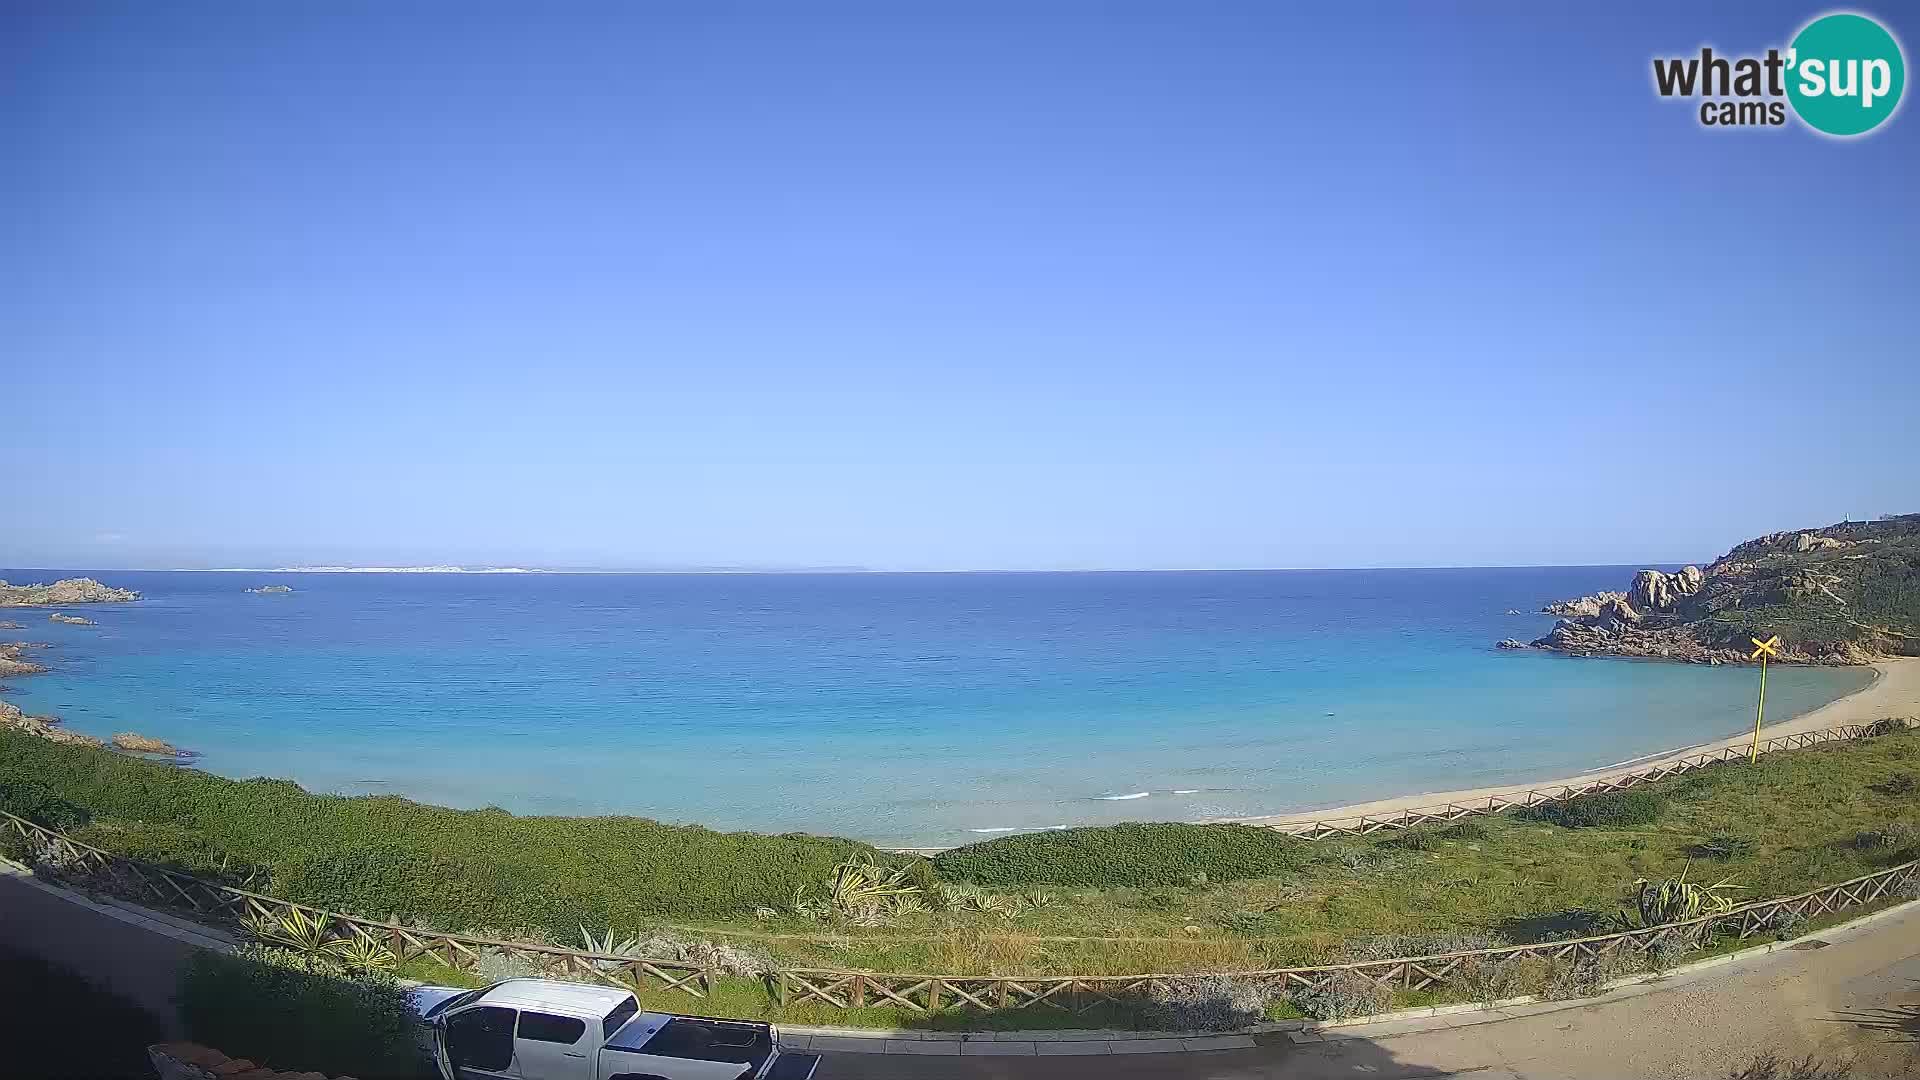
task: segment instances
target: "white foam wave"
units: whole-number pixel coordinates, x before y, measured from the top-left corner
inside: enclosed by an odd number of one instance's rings
[[[1183,795],[1199,793],[1200,789],[1174,789],[1170,794]]]
[[[989,828],[972,828],[967,831],[978,834],[1014,832],[1024,831],[1018,827],[993,827]]]
[[[1142,791],[1142,792],[1123,794],[1116,794],[1103,795],[1096,798],[1102,801],[1127,801],[1145,798],[1150,796],[1151,792]]]

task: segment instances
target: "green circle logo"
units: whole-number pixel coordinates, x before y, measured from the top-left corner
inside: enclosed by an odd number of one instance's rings
[[[1803,28],[1793,40],[1788,55],[1788,97],[1796,114],[1813,129],[1834,136],[1856,136],[1872,130],[1894,114],[1904,89],[1904,60],[1899,44],[1887,30],[1871,18],[1848,12],[1821,16]]]

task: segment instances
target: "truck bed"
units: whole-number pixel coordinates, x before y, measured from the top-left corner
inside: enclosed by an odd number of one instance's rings
[[[652,1056],[744,1064],[758,1068],[773,1051],[771,1026],[763,1023],[677,1016],[658,1027],[644,1022],[649,1014],[643,1013],[627,1023],[604,1045],[604,1049]]]

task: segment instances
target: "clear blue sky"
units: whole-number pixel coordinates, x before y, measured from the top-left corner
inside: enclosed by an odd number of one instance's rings
[[[1792,130],[1711,132],[1651,91],[1650,56],[1782,46],[1819,5],[1551,12],[1524,7],[1064,4],[31,4],[0,0],[0,456],[0,565],[112,567],[452,561],[580,566],[860,565],[874,568],[1324,566],[1627,562],[1709,557],[1751,533],[1920,508],[1919,118],[1911,103],[1878,135],[1843,143]],[[1912,60],[1920,28],[1910,10],[1886,9]]]

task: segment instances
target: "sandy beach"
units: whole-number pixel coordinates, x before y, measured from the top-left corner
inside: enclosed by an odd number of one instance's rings
[[[1381,816],[1412,809],[1484,799],[1489,796],[1581,784],[1644,769],[1699,752],[1749,744],[1751,731],[1721,739],[1677,748],[1572,776],[1540,779],[1534,783],[1414,794],[1354,804],[1257,817],[1222,819],[1261,825],[1286,825]],[[1920,658],[1901,658],[1875,662],[1876,679],[1865,688],[1790,719],[1764,726],[1762,738],[1804,732],[1850,724],[1863,724],[1889,717],[1920,716]]]

